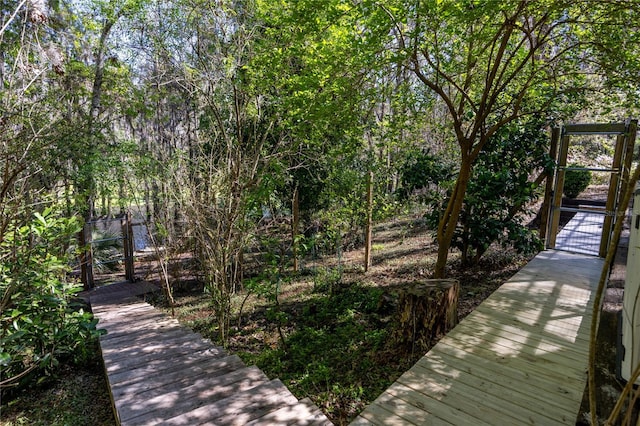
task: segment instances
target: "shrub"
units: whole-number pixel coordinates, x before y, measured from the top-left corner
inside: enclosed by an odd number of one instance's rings
[[[71,299],[82,289],[70,279],[68,263],[70,254],[68,249],[80,228],[78,220],[58,217],[50,208],[41,214],[37,213],[29,224],[21,226],[14,222],[0,240],[0,290],[2,297],[0,304],[0,367],[2,371],[1,390],[22,385],[35,378],[44,378],[54,372],[60,358],[70,358],[76,362],[88,358],[91,339],[97,337],[96,323],[91,314],[76,306]]]
[[[425,192],[430,185],[437,185],[444,181],[452,178],[451,168],[436,156],[427,151],[415,154],[404,164],[400,172],[402,185],[398,192],[401,199],[405,199],[417,192]]]
[[[463,264],[468,265],[477,264],[490,245],[497,242],[505,246],[510,246],[523,253],[533,253],[541,248],[541,243],[532,230],[528,229],[524,223],[522,214],[530,203],[538,197],[538,187],[530,180],[530,176],[534,171],[543,169],[550,162],[547,153],[547,136],[544,130],[544,124],[536,120],[526,122],[513,123],[506,126],[494,135],[476,161],[471,179],[468,186],[463,208],[451,245],[460,250]],[[444,199],[434,201],[433,211],[427,215],[427,222],[433,229],[437,229],[439,219],[448,200]]]
[[[592,174],[591,170],[579,169],[585,166],[578,164],[570,164],[565,173],[565,178],[563,190],[564,195],[571,199],[575,198],[589,186],[592,178]]]

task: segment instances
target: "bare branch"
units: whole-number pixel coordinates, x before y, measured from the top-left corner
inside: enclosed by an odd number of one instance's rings
[[[16,17],[20,11],[22,7],[26,4],[27,0],[22,0],[18,5],[11,16],[9,18],[0,30],[0,37],[3,37],[2,36],[7,29],[11,23]]]

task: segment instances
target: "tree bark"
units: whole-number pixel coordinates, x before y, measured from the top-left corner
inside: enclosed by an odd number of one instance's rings
[[[364,270],[367,272],[371,265],[372,238],[373,216],[373,184],[374,174],[372,170],[369,173],[367,184],[367,221],[366,225],[365,248]]]
[[[293,272],[299,272],[298,249],[298,244],[297,237],[299,234],[299,223],[300,219],[299,206],[299,190],[297,186],[296,186],[293,193],[292,202],[292,243],[293,265]]]
[[[417,281],[409,285],[399,293],[398,307],[394,330],[392,336],[394,343],[402,346],[413,354],[417,351],[425,351],[429,349],[434,339],[452,329],[457,323],[457,308],[459,296],[459,284],[457,280],[447,279],[449,280],[431,280]]]
[[[472,161],[472,157],[467,155],[463,155],[460,169],[454,190],[449,200],[445,213],[441,219],[438,228],[437,238],[438,244],[438,255],[434,272],[434,278],[440,279],[445,277],[445,269],[449,251],[454,234],[463,205],[467,188],[471,175]]]
[[[88,168],[83,177],[79,188],[85,204],[83,215],[86,220],[90,220],[95,214],[95,205],[97,193],[95,177],[93,176],[94,172],[94,164],[98,149],[98,134],[100,130],[98,123],[101,111],[102,91],[104,80],[104,59],[107,47],[106,44],[111,30],[116,20],[107,20],[102,29],[97,49],[94,55],[95,67],[92,86],[90,107],[87,125],[87,137],[88,145],[86,149],[85,164],[78,166]]]

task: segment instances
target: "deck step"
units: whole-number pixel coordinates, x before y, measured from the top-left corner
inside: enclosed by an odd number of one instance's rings
[[[173,425],[244,425],[253,420],[258,419],[285,406],[294,406],[299,402],[278,379],[269,382],[233,395],[212,404],[206,405],[184,414],[167,419],[163,424],[168,426]]]
[[[148,371],[141,375],[128,377],[116,382],[114,378],[111,388],[113,393],[134,393],[157,387],[162,387],[169,383],[179,380],[184,379],[196,380],[197,378],[212,375],[222,375],[244,367],[245,366],[241,359],[236,355],[232,355],[224,358],[205,358],[197,360],[187,364],[182,364],[172,363],[163,369],[158,369],[154,371]]]
[[[326,417],[318,407],[313,404],[309,398],[303,398],[298,404],[281,408],[275,411],[271,412],[264,416],[246,423],[247,426],[297,425],[304,426],[328,426],[333,424],[328,421]]]
[[[103,348],[103,355],[109,357],[114,360],[120,358],[131,357],[135,357],[158,351],[163,351],[174,348],[188,346],[195,349],[212,345],[205,339],[193,335],[180,333],[172,336],[163,336],[168,340],[153,341],[149,341],[144,345],[139,346],[135,345],[127,348],[123,348],[114,346]]]
[[[236,355],[229,356],[226,351],[136,297],[149,291],[150,286],[119,283],[108,289],[102,288],[88,295],[94,314],[99,320],[98,327],[107,333],[99,339],[116,417],[120,425],[179,424],[242,425],[246,424],[279,425],[327,425],[331,424],[320,410],[307,399],[298,401],[279,380],[271,380],[256,366],[247,367]]]
[[[204,340],[210,343],[207,339],[205,339],[199,334],[185,328],[176,328],[171,330],[151,331],[137,335],[133,333],[130,335],[125,334],[117,337],[112,335],[110,340],[105,335],[101,337],[100,341],[103,348],[117,349],[121,348],[137,346],[138,347],[143,347],[149,344],[153,344],[169,338],[180,336],[187,336],[194,340]]]
[[[185,345],[184,347],[148,354],[136,357],[120,358],[113,360],[108,357],[103,358],[105,362],[107,372],[114,374],[123,371],[130,371],[139,368],[143,368],[150,365],[155,366],[159,366],[165,364],[169,364],[180,361],[184,359],[192,359],[196,357],[218,358],[226,355],[225,351],[214,346],[194,348],[190,348]]]
[[[205,405],[209,405],[239,393],[253,388],[269,381],[265,374],[256,367],[248,367],[217,377],[209,377],[189,382],[185,381],[168,384],[161,389],[157,388],[150,391],[132,395],[120,395],[117,406],[122,424],[159,424],[179,413],[189,412]]]

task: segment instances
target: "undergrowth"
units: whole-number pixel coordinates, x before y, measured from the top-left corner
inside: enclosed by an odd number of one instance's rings
[[[336,276],[337,272],[323,270],[313,282],[309,282],[305,289],[285,299],[280,305],[278,319],[270,315],[271,307],[256,299],[241,327],[235,327],[230,337],[229,352],[238,354],[247,365],[258,365],[270,378],[279,378],[298,399],[309,397],[336,424],[345,424],[353,418],[417,360],[388,345],[393,309],[384,300],[385,290],[379,287],[358,283],[344,283]],[[196,313],[185,305],[178,311],[182,321],[197,331],[215,339],[215,327],[209,315]],[[190,295],[190,305],[204,306]],[[278,324],[284,333],[281,337],[278,331]],[[325,279],[332,282],[326,286]]]
[[[0,426],[7,426],[58,426],[77,425],[110,426],[116,424],[111,408],[111,404],[102,361],[97,343],[90,345],[91,356],[82,363],[74,363],[69,360],[60,364],[55,374],[39,384],[34,384],[21,390],[10,397],[2,398],[0,409]]]

